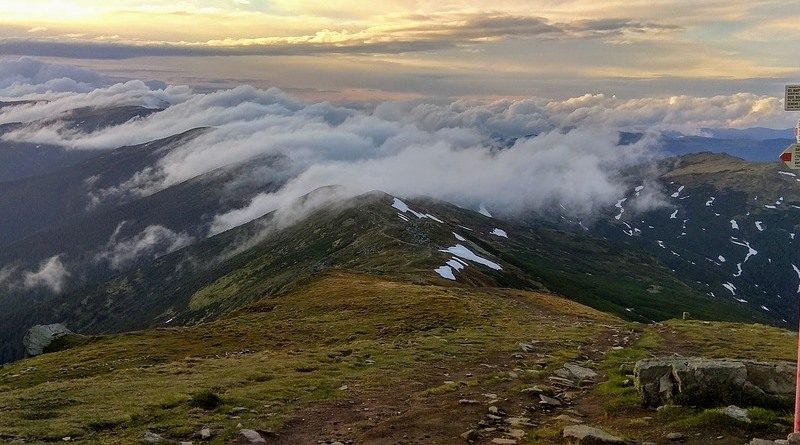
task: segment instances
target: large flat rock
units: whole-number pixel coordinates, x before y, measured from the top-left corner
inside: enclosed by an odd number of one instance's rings
[[[794,398],[796,366],[791,362],[760,362],[743,360],[670,357],[640,360],[634,368],[635,385],[642,397],[645,406],[655,407],[668,404],[700,406],[724,406],[729,405],[774,407],[779,406],[791,406]]]

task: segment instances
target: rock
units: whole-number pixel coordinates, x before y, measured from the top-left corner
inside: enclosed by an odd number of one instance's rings
[[[634,372],[634,384],[641,395],[645,406],[654,407],[670,404],[697,406],[720,406],[732,404],[748,406],[762,406],[766,407],[785,406],[792,406],[794,399],[794,391],[795,365],[787,362],[760,362],[740,360],[669,357],[665,358],[647,359],[637,362]]]
[[[575,418],[566,414],[562,414],[554,418],[554,420],[558,421],[562,421],[575,424],[580,424],[584,423],[584,421],[580,419]]]
[[[505,423],[510,426],[515,427],[534,427],[537,425],[530,422],[530,418],[524,417],[509,417],[504,419]]]
[[[266,444],[266,440],[257,432],[251,429],[241,429],[239,433],[239,438],[241,443],[248,444]]]
[[[585,425],[570,425],[565,427],[562,433],[562,437],[567,440],[567,443],[575,444],[588,445],[617,444],[623,444],[624,440],[618,437],[611,435],[603,430]]]
[[[800,445],[800,433],[792,432],[794,433],[790,433],[787,437],[787,441],[789,445]]]
[[[566,370],[578,381],[593,380],[597,378],[598,374],[594,371],[588,368],[583,367],[573,363],[567,363],[562,367]]]
[[[541,405],[545,405],[553,407],[561,406],[562,403],[558,400],[554,398],[542,394],[539,395],[540,399],[540,403]]]
[[[678,432],[672,432],[670,433],[669,433],[665,436],[667,440],[676,441],[681,440],[685,438],[685,434]]]
[[[480,432],[474,429],[471,429],[461,434],[460,437],[470,443],[480,438]]]
[[[58,323],[47,325],[35,325],[28,330],[23,339],[23,344],[25,348],[25,353],[29,356],[34,356],[42,354],[47,347],[56,339],[72,333],[65,325]]]
[[[465,405],[477,404],[481,403],[477,400],[471,399],[461,399],[457,402],[460,404]]]
[[[756,438],[754,438],[747,444],[750,445],[775,445],[774,441]]]
[[[523,352],[530,353],[535,352],[536,348],[532,345],[533,344],[520,342],[518,345],[521,349]]]
[[[209,440],[212,436],[213,434],[211,429],[206,427],[200,430],[199,435],[201,440]]]
[[[748,415],[748,411],[746,409],[740,408],[734,405],[730,405],[722,410],[722,413],[736,420],[747,423],[750,423],[751,421]]]
[[[165,443],[166,441],[163,437],[155,433],[148,431],[146,431],[143,436],[142,441],[143,443],[150,444]]]
[[[498,445],[514,445],[518,443],[516,439],[500,438],[494,438],[490,443]]]
[[[505,433],[507,435],[513,438],[517,439],[521,439],[525,437],[526,436],[526,432],[524,430],[520,429],[509,429],[509,431]]]
[[[550,382],[550,383],[556,386],[570,388],[577,388],[577,384],[573,381],[569,379],[565,378],[551,376],[547,378]]]
[[[522,389],[519,393],[526,394],[532,394],[536,395],[541,394],[552,395],[553,393],[552,388],[544,387],[538,385],[534,385],[534,386]]]

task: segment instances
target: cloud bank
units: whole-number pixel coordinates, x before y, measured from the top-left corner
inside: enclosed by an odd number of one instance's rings
[[[215,39],[203,41],[170,41],[166,40],[122,39],[118,36],[72,37],[21,37],[0,39],[0,53],[47,57],[64,57],[88,59],[123,59],[139,57],[214,56],[268,56],[346,54],[397,54],[443,50],[467,46],[475,46],[511,39],[562,40],[595,39],[627,40],[680,31],[683,27],[672,24],[624,18],[602,18],[560,22],[541,17],[506,13],[461,13],[416,14],[396,17],[396,22],[350,30],[321,29],[310,34],[283,36],[269,36]]]
[[[405,197],[431,196],[476,209],[483,203],[496,214],[540,213],[557,206],[573,216],[586,217],[614,203],[625,190],[620,178],[622,170],[652,158],[657,152],[657,131],[672,130],[694,133],[705,127],[790,126],[779,99],[746,93],[711,97],[674,96],[623,100],[598,93],[557,101],[536,98],[492,101],[458,100],[447,102],[386,102],[369,109],[303,102],[275,88],[264,90],[246,86],[200,94],[185,86],[153,87],[137,80],[92,89],[24,95],[31,100],[47,100],[0,108],[0,122],[26,122],[22,127],[2,135],[2,139],[61,145],[75,150],[104,149],[147,142],[206,126],[206,132],[159,151],[156,161],[113,187],[86,191],[96,199],[115,199],[125,196],[145,196],[216,169],[264,159],[280,159],[280,168],[254,169],[252,174],[262,176],[252,182],[284,184],[277,192],[259,194],[242,208],[215,216],[208,232],[212,234],[239,225],[270,211],[286,207],[297,198],[322,186],[337,185],[349,196],[376,189]],[[76,107],[109,108],[122,104],[164,108],[147,116],[88,133],[65,125],[52,117]],[[126,250],[133,251],[180,235],[156,228],[126,242]],[[36,72],[57,74],[28,75],[26,83],[72,74],[66,69],[40,67]],[[633,145],[618,146],[618,132],[625,130],[651,134]],[[112,250],[104,257],[112,264],[123,264],[125,260]],[[94,78],[76,69],[74,82]],[[20,59],[6,66],[21,65],[18,72],[31,61]]]

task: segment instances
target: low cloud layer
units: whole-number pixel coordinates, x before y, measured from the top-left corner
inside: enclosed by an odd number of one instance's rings
[[[22,290],[26,291],[39,290],[44,290],[57,294],[62,292],[65,288],[71,274],[62,260],[62,255],[58,254],[43,260],[34,270],[20,270],[20,268],[14,265],[6,265],[0,269],[0,290],[17,291]]]
[[[280,167],[252,170],[265,177],[252,182],[285,184],[277,192],[260,194],[242,208],[215,216],[208,232],[212,234],[246,222],[272,210],[284,208],[300,196],[324,186],[339,185],[347,196],[377,189],[405,197],[431,196],[473,209],[483,204],[499,214],[538,213],[557,206],[575,217],[590,216],[614,203],[625,190],[619,175],[626,168],[652,158],[657,152],[659,130],[676,130],[694,134],[704,127],[790,126],[779,99],[745,93],[712,97],[677,96],[623,100],[596,93],[557,102],[538,98],[489,102],[458,100],[446,103],[382,103],[371,109],[358,109],[325,103],[305,103],[275,88],[264,90],[247,86],[201,94],[180,86],[155,87],[135,80],[85,91],[26,93],[25,98],[45,101],[0,109],[0,122],[28,122],[26,126],[3,135],[4,139],[61,145],[73,149],[106,149],[151,141],[205,126],[210,130],[159,152],[157,161],[114,186],[86,192],[96,199],[144,196],[219,168],[265,158],[280,159]],[[90,133],[62,125],[54,116],[76,107],[106,108],[121,105],[137,105],[164,110]],[[125,251],[137,251],[139,246],[151,246],[181,235],[156,228],[127,241]],[[647,132],[649,136],[632,145],[618,146],[618,130]],[[40,85],[33,74],[27,80],[33,90],[69,70],[39,68],[39,72],[57,72],[43,77]],[[103,255],[113,266],[127,260],[111,249]],[[93,77],[78,69],[76,77],[85,80]],[[6,63],[31,64],[27,58]]]
[[[122,270],[136,261],[144,257],[154,259],[194,243],[194,238],[185,233],[178,233],[160,225],[152,225],[135,235],[128,238],[119,239],[119,234],[126,223],[124,222],[119,224],[117,228],[110,238],[104,250],[95,255],[95,262],[102,263],[107,263],[110,268],[116,270]]]

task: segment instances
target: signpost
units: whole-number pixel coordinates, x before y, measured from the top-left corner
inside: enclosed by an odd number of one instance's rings
[[[795,130],[796,143],[791,145],[781,153],[780,158],[790,169],[800,169],[800,120]],[[798,349],[797,362],[796,385],[795,413],[794,418],[794,433],[800,433],[800,328],[798,335]],[[800,111],[800,85],[786,85],[785,92],[785,111]],[[800,317],[800,306],[799,304],[798,314]]]

